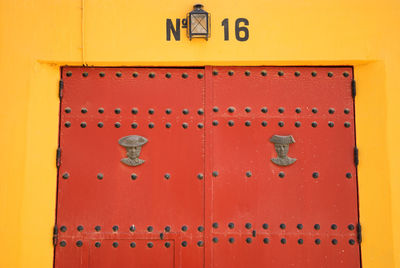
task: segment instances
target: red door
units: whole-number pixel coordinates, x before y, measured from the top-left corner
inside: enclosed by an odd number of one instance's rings
[[[59,171],[57,214],[57,227],[59,231],[55,254],[55,267],[345,267],[360,267],[359,247],[357,241],[358,212],[356,170],[353,159],[355,143],[353,101],[351,94],[352,68],[269,67],[170,68],[83,68],[65,67],[62,72],[64,87],[61,108],[60,142],[61,160]]]

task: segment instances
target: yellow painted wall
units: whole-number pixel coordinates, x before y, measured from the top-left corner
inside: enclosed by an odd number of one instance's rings
[[[360,150],[359,185],[361,223],[363,227],[362,257],[363,267],[400,267],[400,133],[398,114],[400,102],[400,1],[391,0],[338,0],[332,1],[310,0],[255,0],[239,1],[235,0],[201,1],[212,15],[212,35],[210,41],[198,40],[189,41],[183,34],[180,42],[167,42],[165,36],[165,18],[183,18],[195,2],[180,0],[138,1],[128,0],[0,0],[0,252],[0,267],[51,268],[53,263],[52,230],[55,219],[56,178],[55,153],[57,147],[59,102],[57,89],[61,65],[135,66],[256,65],[354,65],[357,83],[356,112],[357,143]],[[246,42],[235,41],[233,33],[234,20],[238,17],[249,18],[250,39]],[[223,29],[220,25],[224,18],[230,18],[230,41],[223,41]]]

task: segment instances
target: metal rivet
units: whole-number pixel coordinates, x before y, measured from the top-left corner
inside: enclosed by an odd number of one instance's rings
[[[234,126],[234,121],[233,120],[229,120],[228,123],[229,126]]]
[[[355,228],[353,224],[349,224],[348,227],[349,230],[354,230]]]
[[[118,108],[114,110],[115,114],[120,114],[121,113],[121,109],[119,108]]]
[[[334,128],[334,122],[330,121],[328,122],[328,126],[332,128],[333,126]]]
[[[171,128],[171,123],[166,123],[165,127],[166,125],[166,128]]]
[[[329,111],[328,109],[329,114],[334,114],[335,110],[334,108],[329,108]]]
[[[234,243],[235,239],[232,237],[231,237],[228,239],[229,243]]]
[[[152,242],[148,242],[150,243],[147,243],[148,248],[153,248],[153,246],[154,246]]]
[[[303,239],[298,239],[298,244],[300,244],[300,245],[304,243]]]
[[[296,228],[297,226],[297,230],[298,228],[299,230],[303,229],[303,225],[301,224],[297,224]]]
[[[77,226],[77,231],[81,232],[82,230],[83,232],[84,228],[82,225],[78,225],[80,226]]]
[[[245,110],[245,112],[250,113],[251,112],[251,108],[250,107],[246,107]]]
[[[171,246],[170,242],[167,242],[163,245],[167,248],[169,248]]]
[[[313,172],[312,175],[313,178],[316,179],[319,177],[319,173],[317,172]]]
[[[197,178],[200,180],[201,180],[205,177],[204,176],[202,173],[198,173],[200,174],[197,174]]]
[[[184,226],[182,226],[181,230],[184,231],[184,232],[188,230],[188,228],[185,224]]]
[[[278,110],[279,113],[284,113],[284,108],[280,107]]]
[[[187,123],[183,123],[182,126],[185,130],[186,129],[188,128],[188,124]]]
[[[148,232],[152,232],[153,231],[153,227],[152,226],[148,226],[147,229]]]
[[[76,242],[76,246],[79,247],[81,247],[83,244],[83,242],[79,240]]]
[[[131,231],[129,232],[134,232],[136,229],[137,228],[133,225],[131,225],[129,229]]]
[[[246,69],[245,74],[246,76],[250,76],[251,72],[247,70]]]
[[[167,114],[171,114],[172,112],[172,110],[168,108],[169,109],[166,109],[165,113]]]
[[[198,126],[198,128],[202,129],[204,126],[202,123],[200,123],[196,126]]]
[[[138,127],[138,124],[136,123],[132,123],[131,126],[134,130],[135,129]]]
[[[200,232],[203,232],[204,231],[204,227],[202,226],[200,226],[196,229]]]
[[[263,113],[267,113],[268,111],[267,107],[263,107],[262,109],[261,107],[261,112]]]
[[[317,72],[311,72],[311,74],[314,78],[315,77],[317,76]]]
[[[216,237],[215,237],[211,240],[215,243],[219,242],[218,241],[218,238]]]
[[[250,223],[246,223],[245,226],[246,229],[250,229],[252,226],[252,224]]]
[[[270,226],[266,223],[265,222],[262,226],[263,229],[268,229],[269,227]]]
[[[65,247],[67,245],[66,240],[65,242],[64,240],[60,242],[60,245],[61,247]]]
[[[235,108],[233,107],[229,107],[228,110],[229,113],[233,113],[235,110]]]
[[[80,123],[81,128],[85,128],[87,126],[86,122],[81,122],[81,125]]]
[[[118,231],[119,227],[116,225],[115,224],[112,228],[113,231],[116,232]]]
[[[156,77],[155,76],[155,73],[151,72],[150,74],[149,72],[149,77],[152,78]]]
[[[331,227],[332,230],[336,230],[337,229],[337,225],[336,224],[332,224]]]
[[[318,123],[317,125],[317,122],[313,121],[315,122],[311,122],[313,123],[311,124],[313,128],[317,127]]]
[[[337,245],[338,242],[337,239],[333,239],[332,242],[333,245]]]
[[[101,243],[97,241],[96,243],[95,241],[95,247],[98,248],[101,246]]]
[[[188,74],[187,73],[183,73],[182,76],[182,78],[186,79],[187,77],[188,79]]]
[[[148,112],[150,115],[154,114],[154,109],[149,109]]]
[[[64,174],[63,172],[62,178],[64,179],[68,179],[70,175],[68,174],[70,173],[65,172]]]
[[[66,232],[67,231],[67,227],[65,226],[61,226],[60,229],[61,232]]]
[[[66,109],[65,107],[65,113],[71,113],[71,108],[67,107]]]
[[[213,171],[212,174],[213,177],[216,177],[220,174],[216,171]]]
[[[301,126],[301,122],[297,121],[295,123],[295,127],[300,127]]]
[[[264,244],[268,244],[269,242],[269,238],[264,238],[263,241]]]
[[[150,123],[149,122],[148,127],[152,129],[153,127],[154,129],[154,123]]]
[[[315,224],[314,227],[315,230],[320,230],[320,225],[319,224]]]
[[[281,121],[277,124],[281,127],[285,126],[284,125],[284,122],[282,121]]]
[[[139,77],[138,76],[138,73],[136,72],[135,72],[131,75],[135,78]]]
[[[318,109],[314,107],[313,109],[312,107],[312,113],[316,114],[318,111]]]
[[[69,128],[71,125],[72,124],[68,121],[64,124],[65,126],[65,127]]]
[[[98,111],[100,114],[104,113],[104,108],[99,108]]]
[[[346,77],[350,76],[349,75],[349,73],[347,72],[343,72],[343,76]]]
[[[346,178],[350,179],[351,177],[352,179],[352,174],[350,173],[346,173]]]
[[[131,111],[132,114],[137,114],[138,113],[138,109],[137,108],[133,108]]]
[[[101,173],[98,173],[97,175],[97,179],[102,180],[104,177],[105,176]]]
[[[137,178],[137,176],[134,172],[133,174],[132,172],[131,177],[132,180],[136,180]]]
[[[180,244],[184,247],[187,247],[187,243],[188,242],[184,241]]]
[[[229,229],[233,229],[234,227],[234,223],[230,222],[229,224],[228,222],[228,227]]]
[[[350,245],[354,245],[355,244],[355,240],[351,239],[350,238],[349,243]]]
[[[286,226],[283,222],[281,225],[280,223],[280,228],[283,229],[287,228],[286,227]]]
[[[67,77],[68,77],[72,76],[72,72],[69,71],[66,73]]]
[[[252,175],[253,174],[249,171],[246,172],[246,177],[251,177]]]
[[[284,72],[283,71],[279,71],[278,74],[279,76],[283,76],[284,74]]]
[[[165,76],[167,78],[171,78],[171,73],[166,73]]]
[[[333,77],[333,73],[332,72],[328,72],[327,76],[328,74],[328,77]]]
[[[315,244],[319,245],[321,242],[321,240],[319,239],[315,239]]]
[[[198,241],[197,244],[199,247],[203,247],[204,243],[203,241]]]
[[[171,175],[168,173],[167,172],[164,176],[164,178],[168,180],[169,178],[170,180]]]
[[[297,107],[295,110],[296,113],[301,113],[301,108]]]
[[[117,72],[116,75],[117,77],[121,77],[122,75],[122,73],[121,72]]]
[[[282,238],[281,241],[282,244],[286,244],[286,239],[284,238]]]
[[[217,107],[213,107],[213,112],[218,112],[219,110],[219,108]]]
[[[99,232],[101,229],[101,227],[99,226],[95,226],[95,231]]]
[[[344,113],[347,114],[351,113],[350,112],[350,111],[347,107],[345,110],[344,108]]]
[[[82,75],[84,77],[88,77],[88,73],[87,72],[83,72]]]
[[[218,75],[218,71],[217,70],[213,70],[213,72],[212,72],[214,76]]]
[[[265,127],[269,124],[265,121],[262,121],[261,124],[264,128]]]
[[[280,178],[284,178],[285,177],[285,173],[281,171],[281,173],[280,171],[278,175]]]
[[[167,226],[164,228],[165,232],[170,232],[171,231],[171,227],[169,226]]]
[[[202,109],[200,109],[197,111],[198,115],[203,115],[204,114],[204,110]]]
[[[204,77],[203,73],[198,73],[197,77],[200,79]]]
[[[297,71],[294,73],[296,77],[299,77],[300,76],[300,72]]]
[[[263,76],[267,76],[267,71],[263,70],[262,72],[261,70],[261,75]]]
[[[246,238],[246,242],[249,243],[253,242],[252,241],[252,239],[250,238]]]
[[[113,125],[117,128],[120,128],[121,124],[118,122],[117,122]]]
[[[185,115],[189,114],[189,110],[187,109],[183,109],[182,113]]]
[[[135,242],[131,242],[130,245],[131,248],[135,248],[136,247],[136,243]]]
[[[85,108],[82,108],[81,111],[82,114],[85,114],[89,111]]]
[[[230,70],[228,73],[229,76],[233,76],[234,75],[234,71]]]
[[[215,126],[219,125],[218,124],[218,121],[217,120],[213,120],[212,124]]]
[[[105,125],[101,122],[100,122],[96,125],[100,128],[101,128]]]
[[[345,122],[344,125],[347,129],[348,128],[352,125],[348,122]]]
[[[246,121],[245,124],[245,126],[251,126],[251,122],[250,121]]]
[[[115,248],[117,248],[119,246],[118,242],[113,242],[112,246]]]
[[[218,229],[218,225],[219,226],[217,222],[214,222],[212,225],[212,227],[216,229],[217,227]]]

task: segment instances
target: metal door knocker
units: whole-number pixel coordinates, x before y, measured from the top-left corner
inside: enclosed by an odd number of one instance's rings
[[[287,166],[293,164],[297,160],[296,158],[292,158],[287,156],[289,149],[289,145],[296,142],[295,141],[294,139],[291,135],[287,136],[283,136],[275,135],[271,137],[270,141],[275,144],[275,149],[277,153],[278,157],[276,158],[272,158],[271,161],[275,164],[281,166]]]
[[[141,136],[135,135],[129,135],[131,136],[126,136],[119,139],[118,143],[122,146],[127,150],[127,158],[125,158],[121,159],[121,162],[129,166],[137,166],[142,164],[146,161],[139,158],[142,146],[149,141],[145,138]]]

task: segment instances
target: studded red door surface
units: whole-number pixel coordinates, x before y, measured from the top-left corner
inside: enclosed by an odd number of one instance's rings
[[[353,101],[351,93],[352,69],[347,67],[209,67],[196,69],[178,68],[83,68],[65,67],[62,71],[64,86],[61,105],[60,142],[61,151],[58,184],[57,223],[58,232],[55,254],[55,267],[320,267],[361,267],[357,234],[358,218],[356,168],[354,164],[355,139]]]

